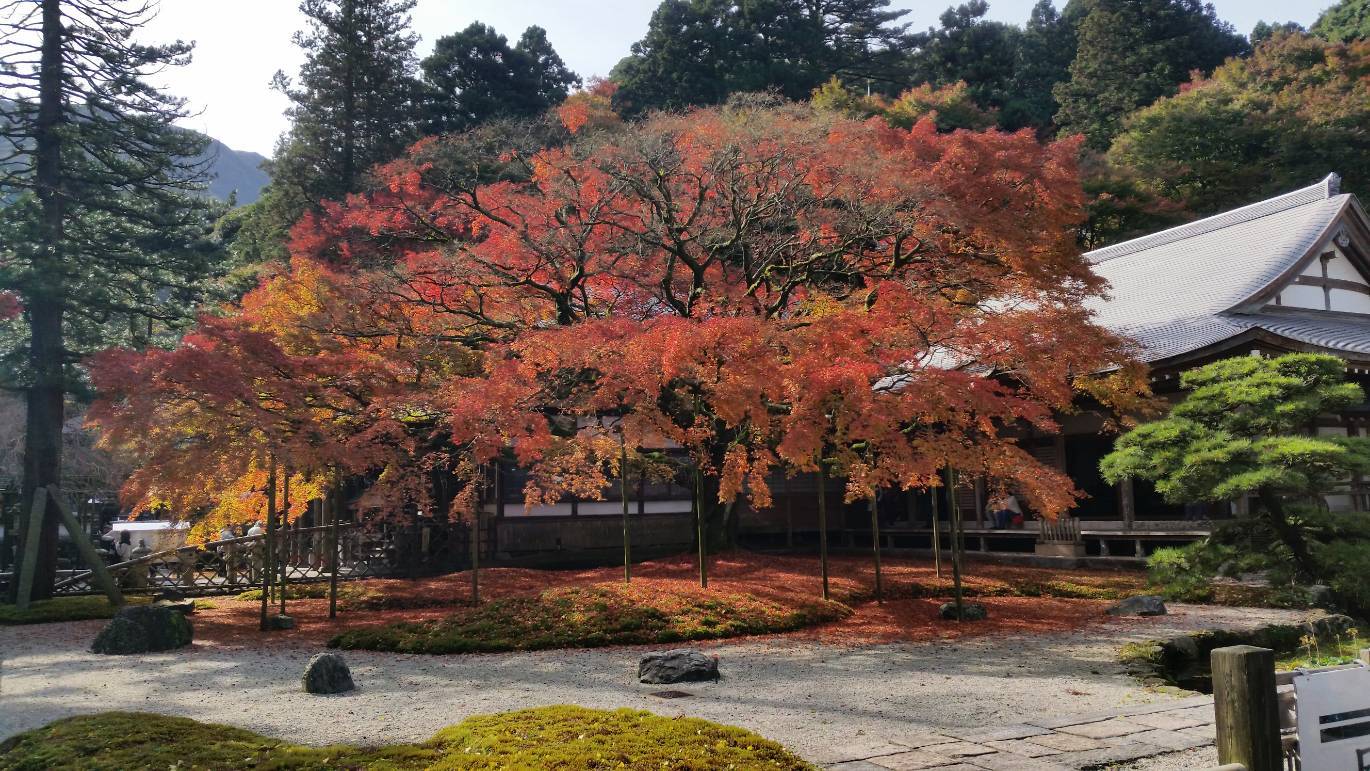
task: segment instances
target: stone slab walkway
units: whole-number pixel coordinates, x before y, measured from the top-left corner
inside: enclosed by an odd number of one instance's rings
[[[1215,738],[1212,696],[1198,696],[1186,699],[1064,717],[1024,719],[1021,723],[976,729],[944,729],[875,737],[845,746],[832,747],[824,757],[816,758],[828,768],[843,771],[909,771],[921,769],[944,771],[1071,771],[1094,768],[1212,744]]]

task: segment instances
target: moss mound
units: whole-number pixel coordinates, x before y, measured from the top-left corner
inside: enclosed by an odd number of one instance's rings
[[[743,593],[680,596],[654,592],[639,592],[619,584],[588,587],[547,589],[536,595],[497,599],[473,608],[466,608],[438,621],[402,622],[344,632],[331,640],[330,647],[415,653],[442,654],[662,643],[785,632],[843,618],[851,613],[850,607],[834,602],[811,601],[792,606]]]
[[[0,604],[0,625],[18,625],[112,618],[120,608],[112,605],[104,595],[98,596],[71,596],[33,602],[27,611],[20,611],[14,604]],[[126,596],[126,602],[130,605],[144,604],[151,601],[149,597]]]
[[[686,771],[721,769],[808,769],[814,768],[775,743],[746,730],[691,718],[666,718],[637,710],[600,711],[573,706],[553,706],[472,718],[443,730],[423,744],[369,748],[348,746],[308,747],[284,743],[242,729],[153,714],[114,712],[64,719],[0,743],[0,771],[38,771],[42,769],[112,771],[133,768],[231,769],[247,768],[304,770],[337,768],[486,770],[503,769],[667,769]]]

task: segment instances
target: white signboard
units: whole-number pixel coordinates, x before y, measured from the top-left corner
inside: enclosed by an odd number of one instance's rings
[[[1293,681],[1297,702],[1297,723],[1302,771],[1370,771],[1370,668],[1357,666],[1345,669],[1294,674]]]

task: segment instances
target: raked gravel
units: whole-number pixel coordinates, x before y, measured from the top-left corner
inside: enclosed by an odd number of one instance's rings
[[[344,651],[360,690],[339,696],[311,696],[300,691],[300,675],[315,649],[296,647],[241,649],[198,643],[181,651],[125,657],[97,656],[86,651],[102,621],[0,628],[0,739],[68,715],[105,710],[150,711],[239,726],[298,743],[388,743],[420,740],[470,715],[562,703],[601,708],[635,707],[666,715],[685,714],[752,729],[822,763],[834,749],[941,728],[992,727],[1032,717],[1086,713],[1175,698],[1145,690],[1123,672],[1115,657],[1122,644],[1202,628],[1234,628],[1300,620],[1304,614],[1277,610],[1174,606],[1169,617],[1120,619],[1058,634],[969,638],[956,641],[840,646],[781,638],[758,638],[703,646],[721,657],[722,681],[672,686],[693,695],[671,701],[649,695],[664,688],[636,683],[636,659],[650,647],[445,656]]]

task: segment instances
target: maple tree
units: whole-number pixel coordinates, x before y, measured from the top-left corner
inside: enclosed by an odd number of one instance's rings
[[[1014,482],[1043,513],[1061,512],[1074,498],[1069,480],[1035,461],[1012,440],[1026,423],[1051,431],[1051,416],[1085,387],[1108,403],[1139,390],[1123,344],[1090,322],[1079,302],[1102,289],[1071,243],[1083,202],[1074,169],[1075,142],[1042,145],[1028,132],[939,133],[930,119],[908,130],[821,113],[802,106],[742,105],[664,117],[544,150],[504,149],[498,182],[467,164],[444,164],[444,139],[421,143],[410,155],[378,171],[383,184],[297,227],[295,247],[317,259],[383,269],[404,277],[416,302],[450,320],[449,334],[481,350],[481,371],[444,382],[439,398],[454,438],[485,463],[506,451],[530,470],[529,505],[570,493],[593,498],[616,477],[618,442],[583,427],[605,412],[622,415],[626,443],[636,450],[666,440],[688,448],[709,479],[713,539],[726,539],[726,506],[744,493],[759,507],[770,502],[766,474],[782,465],[805,472],[829,454],[848,476],[851,495],[882,486],[926,486],[945,465]]]
[[[688,455],[701,485],[701,544],[727,545],[735,533],[738,505],[769,506],[772,474],[829,471],[846,480],[848,500],[866,499],[882,489],[937,486],[946,468],[1013,487],[1046,516],[1067,509],[1076,494],[1067,477],[1037,461],[1016,442],[1029,426],[1046,432],[1082,391],[1106,406],[1130,410],[1145,389],[1124,343],[1094,324],[1080,303],[1103,289],[1072,243],[1084,204],[1075,169],[1077,141],[1043,145],[1029,132],[939,132],[931,117],[905,128],[759,100],[739,100],[727,107],[654,117],[633,125],[587,121],[579,106],[562,111],[571,133],[469,134],[420,141],[403,158],[376,169],[377,186],[306,216],[291,233],[295,262],[222,317],[207,318],[175,351],[108,354],[97,368],[106,396],[94,419],[146,459],[128,491],[141,500],[201,509],[259,467],[266,448],[292,469],[339,468],[376,478],[375,506],[397,512],[416,502],[458,517],[476,510],[488,464],[511,460],[528,470],[527,506],[570,495],[596,500],[630,468],[671,474],[659,450],[676,445]],[[431,471],[456,476],[451,498],[434,500]]]

